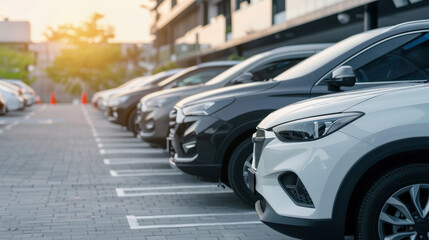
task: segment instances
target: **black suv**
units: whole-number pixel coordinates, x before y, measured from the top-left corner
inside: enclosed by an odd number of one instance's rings
[[[251,164],[253,146],[251,138],[257,124],[271,112],[292,103],[313,97],[336,92],[408,81],[417,81],[429,78],[423,69],[429,68],[429,21],[424,20],[402,24],[396,26],[377,29],[352,36],[309,58],[275,78],[273,81],[249,84],[221,89],[192,96],[181,101],[175,105],[177,113],[173,144],[175,152],[173,163],[184,172],[207,178],[219,179],[230,186],[242,200],[252,204],[255,200],[255,196],[249,189],[247,167]]]
[[[279,48],[256,55],[246,60],[221,74],[203,85],[194,86],[178,89],[172,89],[161,91],[148,95],[141,100],[142,110],[140,125],[141,130],[140,134],[143,140],[147,142],[165,147],[166,142],[166,138],[169,134],[169,115],[178,101],[194,94],[231,85],[261,81],[272,78],[293,66],[304,59],[326,48],[330,44],[310,44],[308,45],[298,45]]]

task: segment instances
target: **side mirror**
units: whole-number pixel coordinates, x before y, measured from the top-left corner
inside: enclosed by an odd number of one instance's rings
[[[340,86],[345,86],[350,87],[355,85],[356,81],[356,76],[352,67],[350,66],[345,66],[347,65],[339,67],[332,72],[332,79],[331,79],[327,81],[328,85],[328,89],[331,91],[340,91]]]
[[[249,72],[246,72],[240,75],[231,82],[232,85],[247,83],[255,82],[254,81],[254,76],[253,74]]]

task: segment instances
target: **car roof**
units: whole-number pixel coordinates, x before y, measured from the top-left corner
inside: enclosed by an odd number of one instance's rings
[[[226,60],[222,61],[212,61],[201,63],[195,66],[195,67],[199,68],[212,67],[229,66],[233,66],[241,62],[242,61],[236,60]]]
[[[429,20],[425,19],[427,20],[419,20],[406,22],[402,23],[389,27],[387,27],[387,31],[393,31],[397,30],[402,31],[412,30],[416,30],[420,29],[425,28],[427,29],[429,24]]]
[[[5,81],[2,79],[1,81],[0,79],[0,84],[4,86],[5,87],[13,89],[16,91],[17,91],[21,88],[9,82]]]
[[[286,46],[277,48],[261,53],[262,54],[266,55],[279,54],[287,52],[288,53],[292,52],[305,51],[317,51],[322,50],[334,44],[332,43],[316,43],[314,44],[302,44]]]

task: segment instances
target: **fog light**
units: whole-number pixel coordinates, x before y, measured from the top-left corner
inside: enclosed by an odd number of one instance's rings
[[[194,141],[192,142],[191,142],[183,144],[183,148],[185,153],[189,152],[188,151],[196,146],[196,142]]]
[[[314,208],[314,205],[312,200],[305,187],[300,179],[295,173],[291,172],[287,172],[283,174],[278,179],[280,184],[291,199],[299,206]]]
[[[154,123],[151,119],[150,121],[146,122],[145,126],[147,130],[151,130],[154,129]]]

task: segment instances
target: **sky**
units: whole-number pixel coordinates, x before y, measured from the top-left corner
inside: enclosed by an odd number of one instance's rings
[[[150,35],[151,15],[148,10],[140,7],[141,4],[148,4],[148,0],[0,0],[0,19],[8,18],[11,21],[29,21],[31,25],[31,34],[33,42],[42,42],[46,40],[43,34],[48,26],[56,27],[61,24],[70,23],[78,24],[83,21],[88,19],[93,13],[98,12],[105,16],[100,22],[104,25],[112,25],[115,29],[115,38],[113,42],[137,43],[148,42],[152,39]]]

